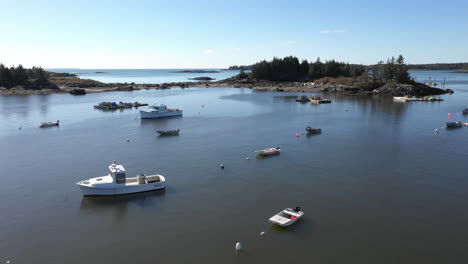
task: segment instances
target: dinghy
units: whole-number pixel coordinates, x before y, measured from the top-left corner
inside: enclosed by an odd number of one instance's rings
[[[55,121],[57,122],[44,122],[40,124],[40,128],[50,127],[55,126],[59,126],[59,120]]]
[[[446,122],[446,127],[449,128],[460,128],[464,125],[460,122]]]
[[[307,127],[306,130],[309,134],[319,134],[323,131],[319,128],[315,128]]]
[[[275,148],[271,148],[260,150],[254,151],[258,154],[262,156],[267,156],[280,154],[281,149],[279,148],[281,147],[277,147]]]
[[[287,208],[270,218],[269,221],[270,223],[284,227],[291,225],[296,222],[303,217],[304,213],[300,211],[300,207],[296,207],[295,209]]]
[[[177,130],[161,130],[155,131],[161,135],[179,135],[179,129],[175,129]]]

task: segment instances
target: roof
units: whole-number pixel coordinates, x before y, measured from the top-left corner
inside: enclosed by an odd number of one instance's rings
[[[125,173],[125,168],[121,165],[113,164],[109,166],[110,171],[114,173],[118,173],[122,172]]]

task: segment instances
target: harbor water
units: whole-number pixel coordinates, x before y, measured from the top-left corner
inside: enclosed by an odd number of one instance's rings
[[[280,263],[295,261],[307,263],[435,263],[466,263],[468,259],[468,212],[467,192],[468,127],[449,130],[444,128],[450,112],[454,121],[468,122],[468,116],[461,113],[468,105],[468,74],[420,71],[411,73],[420,81],[446,77],[446,87],[455,90],[454,94],[442,96],[443,102],[395,102],[391,97],[330,95],[331,104],[316,105],[294,102],[299,93],[265,92],[236,88],[200,88],[96,93],[79,96],[64,94],[15,96],[0,96],[0,238],[0,263],[191,263]],[[165,175],[167,190],[113,197],[83,197],[75,183],[81,180],[108,174],[108,165],[114,160],[126,167],[128,177],[140,173]],[[145,107],[112,111],[95,110],[92,106],[102,101],[160,103],[185,110],[182,117],[154,120],[140,120],[138,112]],[[286,229],[272,227],[267,220],[283,208],[300,206],[306,215],[296,224]],[[258,158],[254,150],[281,146],[281,155]],[[155,130],[180,129],[180,136],[160,137]],[[309,136],[304,133],[307,126],[322,128],[322,134]],[[39,122],[60,120],[59,127],[39,128]],[[242,242],[242,251],[235,252],[236,242]]]

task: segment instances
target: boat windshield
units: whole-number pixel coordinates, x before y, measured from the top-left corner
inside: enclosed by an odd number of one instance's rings
[[[153,105],[149,107],[150,109],[159,110],[165,110],[168,108],[164,105]]]

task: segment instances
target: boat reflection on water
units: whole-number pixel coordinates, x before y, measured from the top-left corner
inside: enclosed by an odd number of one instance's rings
[[[167,193],[166,190],[156,190],[147,192],[132,194],[113,196],[83,196],[81,201],[80,208],[80,213],[88,214],[101,213],[105,212],[114,211],[121,216],[126,215],[129,207],[149,208],[158,206],[164,199],[165,194]]]

